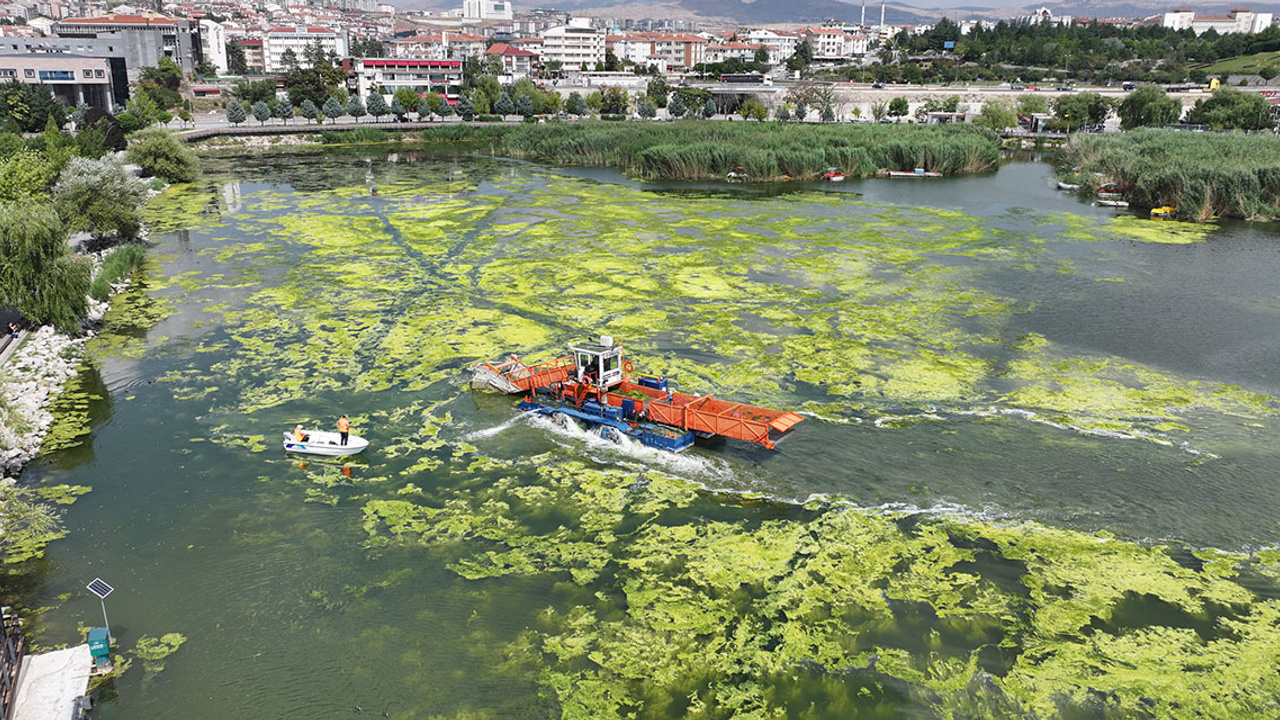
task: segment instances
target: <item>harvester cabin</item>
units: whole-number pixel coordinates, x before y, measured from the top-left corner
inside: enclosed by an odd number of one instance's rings
[[[587,343],[571,347],[576,366],[576,379],[579,383],[600,389],[608,389],[621,383],[623,379],[622,347],[613,343],[612,338],[602,337],[600,343]]]

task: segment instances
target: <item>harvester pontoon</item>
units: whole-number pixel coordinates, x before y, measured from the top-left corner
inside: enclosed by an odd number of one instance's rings
[[[606,336],[598,342],[571,346],[571,354],[542,363],[526,364],[514,355],[499,364],[482,363],[473,367],[472,386],[508,394],[525,394],[519,409],[539,413],[564,426],[576,419],[606,438],[619,440],[626,435],[647,446],[681,452],[693,444],[695,437],[723,436],[758,444],[771,449],[804,419],[796,413],[746,405],[712,397],[673,391],[665,378],[635,373],[631,362],[623,357],[622,346]]]

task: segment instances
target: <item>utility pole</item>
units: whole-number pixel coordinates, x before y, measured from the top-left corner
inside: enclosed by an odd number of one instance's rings
[[[859,24],[860,28],[864,29],[866,28],[865,19],[865,4],[866,0],[862,0],[861,5],[861,15]]]

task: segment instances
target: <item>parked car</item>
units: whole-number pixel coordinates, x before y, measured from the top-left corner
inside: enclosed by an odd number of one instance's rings
[[[1014,84],[1010,86],[1010,91],[1021,91],[1027,89],[1021,85]]]
[[[1064,92],[1074,92],[1074,87],[1066,85],[1061,85],[1056,88],[1057,91]]]
[[[874,89],[884,89],[885,85],[882,81],[874,81],[871,86]]]

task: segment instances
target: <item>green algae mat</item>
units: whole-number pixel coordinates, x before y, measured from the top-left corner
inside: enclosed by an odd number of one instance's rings
[[[405,718],[565,717],[570,718],[1237,718],[1280,714],[1280,565],[1274,476],[1277,387],[1261,363],[1280,303],[1268,284],[1280,261],[1258,250],[1257,230],[1199,225],[1192,231],[1067,208],[966,207],[967,199],[1021,186],[1028,166],[921,189],[870,181],[837,191],[798,187],[772,194],[718,187],[637,185],[615,176],[409,152],[216,161],[198,184],[169,190],[148,208],[164,235],[145,280],[123,298],[89,351],[100,383],[68,400],[54,450],[34,476],[95,487],[68,514],[69,537],[50,547],[57,563],[50,599],[85,573],[126,575],[131,586],[111,610],[126,645],[152,649],[158,636],[183,638],[181,653],[118,678],[109,708],[127,717],[162,717],[179,705],[188,717],[327,717],[362,710]],[[623,340],[640,370],[670,375],[686,390],[806,412],[797,435],[770,452],[722,441],[674,457],[517,417],[511,399],[469,392],[466,367],[511,353],[550,359],[570,342],[605,333]],[[276,438],[298,421],[327,427],[343,412],[374,448],[345,466],[283,457]],[[51,641],[74,632],[56,617],[97,608],[65,597],[45,630]],[[142,436],[157,449],[144,464],[129,453]],[[101,549],[104,541],[128,546],[134,558]]]

